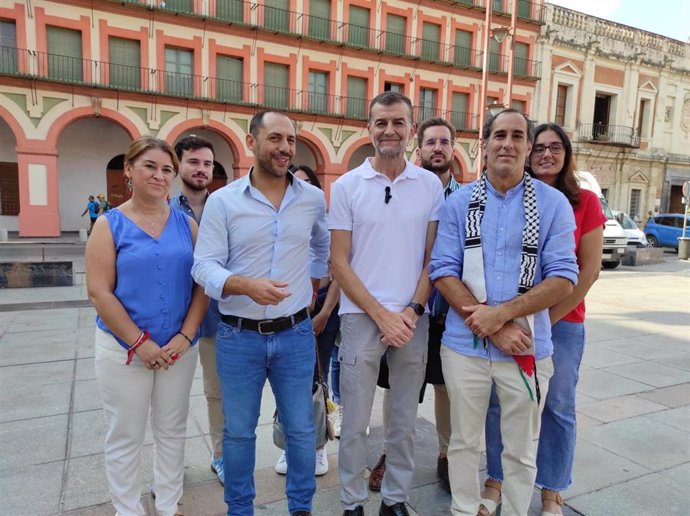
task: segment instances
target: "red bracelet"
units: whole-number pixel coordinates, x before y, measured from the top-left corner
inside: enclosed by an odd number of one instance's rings
[[[135,343],[128,349],[127,354],[127,359],[125,363],[126,365],[130,365],[133,359],[136,349],[139,347],[151,337],[148,331],[143,331],[140,335]]]

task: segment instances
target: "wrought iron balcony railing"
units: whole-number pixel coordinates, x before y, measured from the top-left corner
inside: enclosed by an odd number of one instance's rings
[[[419,122],[434,117],[441,117],[451,122],[457,131],[466,132],[478,132],[479,116],[471,113],[451,110],[443,110],[438,108],[427,106],[419,106],[414,106],[414,119]]]
[[[638,148],[640,146],[639,137],[635,132],[633,127],[612,125],[600,123],[592,124],[579,124],[577,133],[579,141],[584,142],[597,143]]]
[[[203,76],[79,58],[0,46],[0,75],[25,77],[75,85],[80,85],[124,91],[159,94],[175,97],[239,105],[245,105],[361,120],[366,120],[369,99],[313,91],[292,89],[275,85],[244,82],[228,78]],[[424,108],[418,107],[414,112],[418,120],[434,116],[448,116],[460,131],[476,131],[476,117],[467,113]]]
[[[531,21],[535,21],[540,23],[544,23],[545,10],[544,5],[539,3],[527,0],[518,0],[517,11],[518,18]],[[491,1],[493,13],[500,15],[512,16],[512,0],[480,0],[482,8],[487,4],[485,3]],[[460,3],[467,3],[465,2],[457,2]]]
[[[482,70],[482,52],[453,45],[445,45],[441,42],[391,31],[385,31],[335,20],[241,0],[216,0],[215,9],[209,19],[285,34],[297,35],[310,39],[372,51],[464,68]],[[178,13],[193,14],[193,0],[124,0],[128,3],[149,5]],[[476,8],[485,8],[485,1],[493,1],[496,14],[511,14],[512,0],[451,0],[456,3]],[[539,78],[540,62],[523,59],[515,59],[515,76],[533,79]],[[543,21],[543,6],[534,2],[520,0],[518,7],[518,17],[538,21]],[[507,55],[491,54],[489,71],[493,73],[507,73]]]

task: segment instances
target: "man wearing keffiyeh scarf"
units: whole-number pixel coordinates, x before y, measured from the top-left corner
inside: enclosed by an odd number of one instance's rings
[[[534,437],[538,424],[540,399],[545,396],[552,367],[550,356],[552,352],[548,308],[570,293],[578,277],[572,232],[576,226],[568,202],[561,193],[530,177],[524,171],[525,160],[531,149],[533,131],[530,121],[521,113],[510,108],[487,120],[482,136],[486,170],[480,179],[456,192],[445,204],[430,265],[430,277],[451,307],[442,341],[441,359],[450,401],[452,434],[448,453],[453,515],[494,514],[496,504],[480,497],[478,475],[481,437],[492,384],[495,383],[502,410],[504,450],[502,457],[504,477],[502,515],[526,516],[536,473]]]

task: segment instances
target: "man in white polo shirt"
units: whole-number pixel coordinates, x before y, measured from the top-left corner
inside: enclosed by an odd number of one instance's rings
[[[414,442],[419,390],[424,381],[427,351],[428,323],[426,304],[431,290],[427,266],[444,197],[441,184],[434,174],[412,164],[405,157],[405,148],[415,132],[410,99],[396,92],[385,92],[372,99],[369,108],[368,129],[376,155],[344,175],[332,185],[329,221],[331,236],[331,270],[342,289],[341,307],[340,388],[343,407],[339,461],[343,516],[362,516],[368,492],[364,476],[367,452],[367,427],[371,413],[381,356],[386,353],[390,374],[391,417],[387,448],[387,470],[381,486],[382,502],[379,512],[381,516],[407,516],[408,512],[405,504],[414,472]]]

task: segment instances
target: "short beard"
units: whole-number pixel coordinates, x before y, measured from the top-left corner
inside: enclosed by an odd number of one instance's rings
[[[185,179],[182,179],[183,184],[189,188],[189,189],[194,191],[199,192],[207,190],[208,185],[210,182],[205,185],[199,185]]]
[[[451,163],[452,162],[448,162],[441,165],[435,165],[430,161],[421,160],[421,167],[438,175],[442,175],[450,169]]]
[[[286,168],[283,172],[283,170],[272,165],[271,159],[257,158],[257,163],[262,170],[267,173],[271,176],[279,178],[287,175],[289,168]]]

